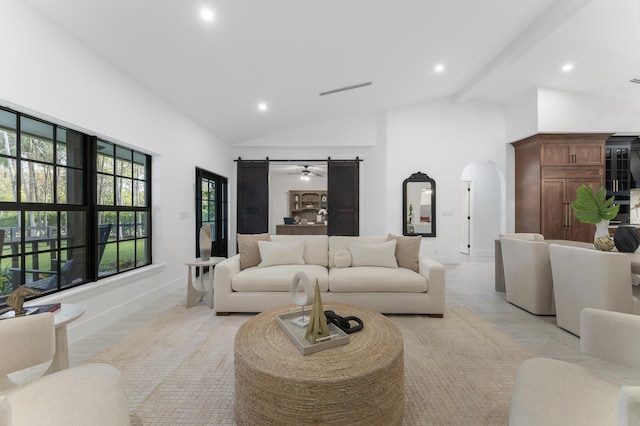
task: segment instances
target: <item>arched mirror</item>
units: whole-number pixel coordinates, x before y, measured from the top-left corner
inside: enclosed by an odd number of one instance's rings
[[[420,235],[424,237],[436,237],[435,205],[436,197],[436,188],[435,181],[421,171],[413,174],[403,182],[403,235],[410,236]]]

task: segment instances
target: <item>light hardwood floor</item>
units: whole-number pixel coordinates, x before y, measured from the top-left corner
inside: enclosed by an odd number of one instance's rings
[[[608,363],[595,360],[580,353],[579,338],[557,327],[554,316],[535,316],[507,302],[504,293],[494,291],[494,257],[471,257],[465,256],[459,264],[446,265],[446,289],[447,305],[461,305],[466,306],[494,324],[504,332],[540,356],[555,358],[587,366],[614,374],[629,383],[640,384],[640,372],[614,366]],[[94,334],[70,345],[70,365],[78,365],[83,363],[137,329],[163,311],[177,304],[185,305],[186,289],[181,290],[165,296],[151,307],[146,307],[114,323]]]

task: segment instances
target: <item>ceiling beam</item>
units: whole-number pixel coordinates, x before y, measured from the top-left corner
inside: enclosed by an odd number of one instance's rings
[[[520,58],[550,34],[570,19],[592,0],[557,0],[530,25],[526,28],[502,50],[485,64],[475,75],[471,77],[454,96],[454,102],[459,103],[464,103],[470,100],[483,82],[494,73],[510,65]]]

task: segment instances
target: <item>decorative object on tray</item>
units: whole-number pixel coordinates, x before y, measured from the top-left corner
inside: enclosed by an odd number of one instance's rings
[[[330,336],[322,304],[318,281],[316,278],[314,293],[314,298],[308,326],[305,335],[305,339],[311,343],[317,343],[330,337]]]
[[[615,245],[614,240],[610,237],[606,236],[602,236],[595,239],[594,244],[595,248],[602,251],[609,251],[613,249]]]
[[[363,322],[360,318],[353,316],[342,317],[338,315],[332,310],[328,310],[323,312],[324,313],[328,323],[331,323],[335,325],[347,334],[351,334],[362,330],[364,326]],[[355,326],[351,327],[350,321],[353,321],[357,323]]]
[[[53,313],[57,311],[61,308],[61,303],[50,304],[33,306],[23,308],[23,314],[17,316],[22,316],[41,313],[48,312]],[[0,320],[5,319],[12,318],[16,317],[15,310],[8,308],[0,314]]]
[[[623,252],[630,253],[634,253],[640,245],[640,235],[637,230],[635,226],[629,225],[621,225],[616,228],[614,235],[614,240],[615,246],[619,252]]]
[[[608,229],[609,221],[617,216],[620,206],[614,203],[614,197],[606,198],[606,188],[600,187],[595,193],[592,185],[582,185],[576,189],[576,200],[570,204],[580,222],[596,225],[596,231],[594,237],[594,245],[599,249],[610,245],[601,243],[595,245],[595,241],[602,237],[610,238]]]
[[[211,233],[211,229],[210,225],[203,225],[200,229],[199,237],[200,257],[202,261],[209,261],[211,254],[211,246],[212,242]]]
[[[15,290],[10,294],[6,301],[6,304],[14,309],[15,316],[19,316],[27,314],[23,308],[24,299],[28,296],[36,296],[41,294],[41,292],[28,287],[25,285],[21,285]]]
[[[290,296],[293,302],[301,307],[301,316],[291,321],[292,323],[301,327],[305,327],[308,326],[310,317],[304,314],[304,307],[312,304],[314,299],[314,290],[308,276],[304,272],[300,271],[293,276],[291,285]],[[304,294],[299,293],[298,288],[301,281],[304,288]]]

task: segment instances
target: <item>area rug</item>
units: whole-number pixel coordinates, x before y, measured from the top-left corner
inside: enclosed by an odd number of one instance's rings
[[[90,362],[107,362],[118,368],[123,374],[129,400],[132,425],[177,424],[208,425],[234,425],[234,368],[233,345],[235,333],[251,315],[217,316],[205,306],[187,308],[176,305],[118,343],[94,357]],[[403,333],[405,354],[405,410],[404,425],[508,425],[509,404],[515,373],[519,364],[535,355],[465,306],[448,306],[443,319],[412,315],[388,315]],[[294,424],[302,424],[298,418]]]

